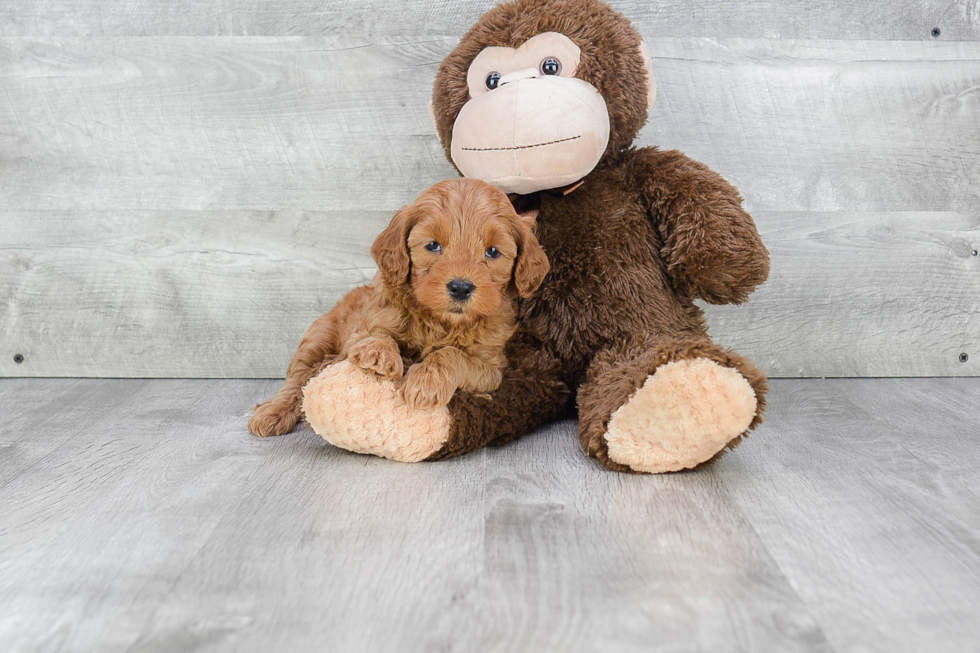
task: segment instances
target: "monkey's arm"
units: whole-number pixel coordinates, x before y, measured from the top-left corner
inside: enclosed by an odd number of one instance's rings
[[[715,172],[677,151],[663,152],[651,147],[635,151],[627,165],[627,177],[640,188],[649,213],[662,239],[662,253],[676,287],[692,297],[699,297],[712,304],[740,303],[769,276],[769,256],[752,219],[741,207],[741,198],[736,189]]]

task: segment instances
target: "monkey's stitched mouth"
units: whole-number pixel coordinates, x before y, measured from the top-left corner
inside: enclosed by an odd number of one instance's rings
[[[578,135],[576,136],[570,137],[537,144],[511,147],[481,148],[469,148],[463,147],[461,151],[475,151],[479,152],[494,151],[511,151],[529,149],[551,145],[575,140],[579,139],[583,135]]]

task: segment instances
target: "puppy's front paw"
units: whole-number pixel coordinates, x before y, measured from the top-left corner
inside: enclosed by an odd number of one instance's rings
[[[397,344],[394,340],[386,336],[371,336],[356,343],[349,349],[348,358],[352,364],[362,369],[373,373],[385,379],[397,380],[401,378],[404,370],[401,356]]]
[[[409,407],[416,409],[422,409],[433,408],[447,405],[456,391],[456,387],[445,370],[423,363],[417,363],[410,367],[400,388],[402,398]]]
[[[261,437],[277,436],[287,434],[294,429],[298,421],[297,413],[289,407],[271,400],[256,407],[255,411],[248,424],[249,431],[254,435]]]

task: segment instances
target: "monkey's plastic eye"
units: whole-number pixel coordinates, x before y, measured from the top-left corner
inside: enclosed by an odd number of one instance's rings
[[[498,72],[491,72],[488,76],[486,80],[486,85],[489,90],[493,90],[498,87],[501,76]]]
[[[497,259],[502,256],[502,252],[495,247],[491,246],[486,250],[485,254],[487,258],[493,259]]]
[[[561,61],[553,57],[548,57],[541,62],[540,67],[540,72],[544,75],[559,75],[562,69]]]
[[[438,242],[433,241],[424,246],[426,250],[435,253],[441,253],[442,247]]]

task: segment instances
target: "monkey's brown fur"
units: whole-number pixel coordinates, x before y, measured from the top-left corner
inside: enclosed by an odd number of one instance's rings
[[[371,284],[353,290],[329,313],[316,320],[306,332],[290,364],[284,386],[274,399],[258,406],[248,425],[251,432],[262,437],[290,432],[301,417],[302,387],[326,365],[344,359],[383,378],[401,380],[400,393],[409,406],[423,408],[447,404],[458,388],[479,394],[492,392],[500,385],[505,343],[515,331],[515,299],[532,295],[548,272],[548,261],[532,233],[532,224],[518,216],[504,193],[478,180],[459,179],[442,182],[425,191],[413,204],[399,211],[371,248],[380,272]],[[452,299],[446,285],[454,279],[468,280],[476,287],[465,301]],[[491,246],[501,253],[497,259],[486,255]],[[430,244],[439,244],[438,252],[427,249]]]
[[[551,262],[551,270],[539,293],[519,303],[520,328],[505,350],[509,364],[493,399],[462,391],[448,404],[453,425],[447,443],[431,457],[442,458],[518,437],[571,409],[570,398],[576,395],[580,421],[580,441],[586,452],[614,470],[633,471],[609,458],[605,434],[611,417],[659,367],[673,361],[703,358],[740,372],[756,394],[757,408],[749,429],[760,424],[768,389],[765,376],[748,360],[709,341],[702,311],[692,301],[697,298],[716,304],[741,302],[769,276],[768,254],[736,190],[713,171],[675,151],[663,152],[654,147],[635,149],[631,145],[647,116],[644,64],[638,34],[626,19],[598,0],[516,0],[489,10],[442,63],[435,83],[433,109],[441,141],[449,156],[454,121],[468,98],[465,73],[475,56],[486,46],[516,47],[539,32],[561,32],[582,49],[577,77],[594,85],[602,93],[609,111],[611,132],[605,156],[580,189],[566,196],[542,193],[537,235]],[[744,434],[734,437],[728,446],[733,448]]]

